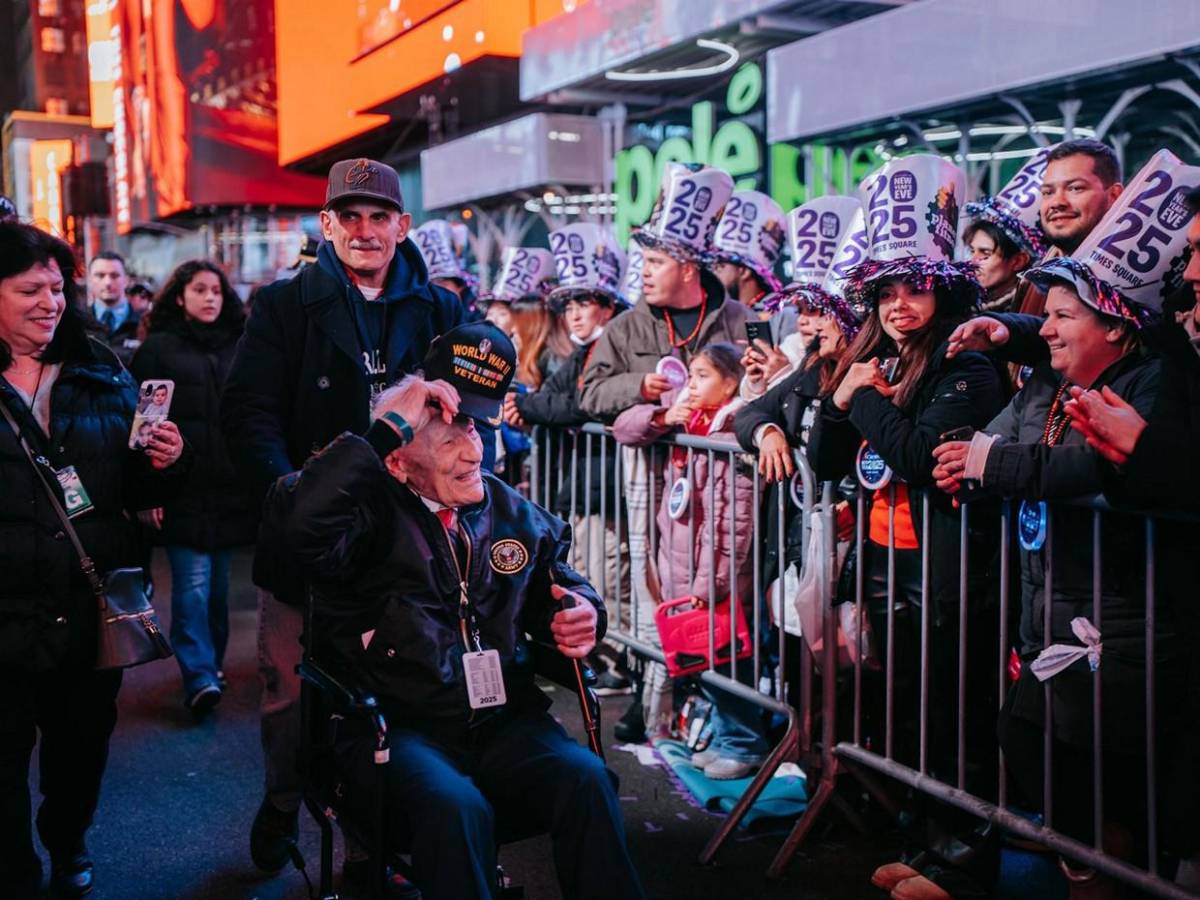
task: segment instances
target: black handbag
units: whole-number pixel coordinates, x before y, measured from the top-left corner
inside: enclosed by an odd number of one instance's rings
[[[124,568],[111,571],[101,580],[94,563],[82,545],[70,520],[19,427],[4,403],[0,401],[0,411],[21,445],[30,464],[44,488],[49,500],[80,560],[80,566],[97,600],[98,612],[96,670],[122,669],[173,656],[173,649],[161,629],[157,615],[146,594],[143,569],[139,568]]]

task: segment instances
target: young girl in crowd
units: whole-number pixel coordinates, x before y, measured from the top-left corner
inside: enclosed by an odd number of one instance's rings
[[[658,576],[663,600],[691,597],[698,606],[716,602],[721,613],[729,616],[728,600],[734,593],[751,620],[754,601],[752,587],[753,483],[748,471],[736,471],[732,499],[729,484],[730,456],[715,452],[710,470],[708,453],[696,450],[690,461],[687,449],[673,448],[666,466],[657,523],[660,535],[657,558]],[[731,344],[708,345],[693,357],[685,390],[664,393],[660,405],[642,404],[624,411],[612,425],[617,441],[632,445],[647,445],[676,429],[690,435],[727,438],[733,446],[731,403],[735,399],[742,373],[739,350]],[[758,707],[734,696],[703,691],[714,702],[713,737],[709,748],[691,759],[711,779],[733,779],[747,776],[763,762],[768,750]],[[651,662],[643,697],[646,722],[652,736],[669,734],[672,686],[661,665]],[[682,478],[689,484],[687,503],[672,516],[672,487]],[[752,678],[748,659],[737,664],[742,682]]]
[[[257,519],[246,501],[226,450],[219,419],[219,397],[244,322],[241,303],[222,270],[213,262],[198,260],[181,264],[165,285],[148,316],[148,335],[130,364],[137,380],[168,379],[176,382],[170,413],[194,454],[194,462],[178,495],[166,506],[143,515],[148,525],[160,532],[159,542],[165,545],[172,575],[171,639],[183,680],[185,706],[200,717],[219,702],[223,687],[222,663],[229,632],[227,601],[232,547],[253,543]]]

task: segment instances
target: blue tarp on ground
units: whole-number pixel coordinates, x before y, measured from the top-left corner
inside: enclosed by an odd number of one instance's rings
[[[704,809],[724,813],[730,812],[752,781],[752,777],[723,781],[706,778],[703,771],[690,765],[691,752],[682,742],[671,740],[655,740],[654,747],[678,780]],[[766,820],[795,819],[807,808],[808,797],[806,779],[803,773],[797,774],[778,774],[772,778],[740,823],[741,828],[750,828],[766,824]]]

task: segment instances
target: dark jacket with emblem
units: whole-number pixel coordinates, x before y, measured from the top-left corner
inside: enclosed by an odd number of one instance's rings
[[[239,333],[229,329],[179,322],[150,333],[134,357],[129,369],[139,383],[152,379],[169,379],[176,383],[169,414],[194,453],[193,463],[174,500],[165,506],[162,530],[156,535],[161,544],[186,546],[206,552],[253,543],[257,528],[257,514],[240,483],[229,456],[220,427],[219,412],[220,392],[233,360]]]
[[[171,469],[156,471],[145,454],[128,448],[128,439],[137,399],[137,386],[110,349],[87,337],[76,313],[62,319],[52,347],[57,347],[62,368],[52,390],[50,435],[44,434],[25,404],[6,382],[0,379],[0,398],[15,419],[35,453],[44,457],[55,470],[73,465],[94,506],[71,522],[100,572],[141,565],[141,548],[130,513],[164,504],[188,465],[189,451]],[[95,662],[97,611],[95,598],[80,568],[79,559],[16,437],[0,417],[0,613],[0,666],[42,671],[56,669],[89,670]],[[52,470],[43,469],[61,504],[63,498]]]
[[[346,433],[308,461],[300,473],[278,481],[264,506],[265,526],[279,533],[313,585],[318,633],[326,640],[323,648],[363,686],[376,693],[388,714],[408,720],[467,719],[470,713],[463,675],[459,577],[449,536],[439,520],[412,491],[389,475],[373,445],[363,438]],[[552,565],[559,573],[557,582],[579,594],[597,610],[599,637],[605,630],[605,607],[588,583],[567,565],[570,527],[486,473],[483,502],[457,510],[468,541],[467,593],[484,649],[497,649],[503,666],[509,710],[525,707],[546,708],[548,701],[536,686],[525,634],[550,641],[550,620],[559,607],[550,594]]]
[[[276,479],[301,467],[307,458],[342,432],[365,433],[369,417],[370,387],[363,366],[363,353],[351,303],[360,302],[348,276],[319,263],[306,268],[293,279],[268,286],[259,292],[230,370],[221,401],[222,426],[229,454],[256,506]],[[435,337],[463,322],[463,309],[454,293],[430,284],[424,262],[411,239],[398,244],[385,295],[400,293],[387,315],[387,373],[391,380],[416,370]],[[283,602],[303,602],[303,583],[285,552],[263,532],[255,558],[253,581]]]

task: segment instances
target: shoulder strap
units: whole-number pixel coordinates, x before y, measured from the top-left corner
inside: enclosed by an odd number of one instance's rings
[[[22,431],[4,402],[0,398],[0,411],[24,452],[35,474],[42,485],[53,509],[60,521],[80,560],[80,567],[97,597],[103,597],[104,589],[96,570],[94,562],[83,547],[69,517],[59,501],[56,493],[45,477],[42,466],[38,463]]]

